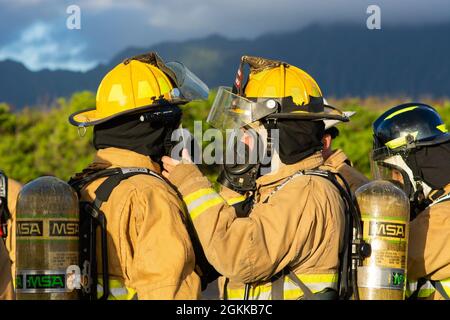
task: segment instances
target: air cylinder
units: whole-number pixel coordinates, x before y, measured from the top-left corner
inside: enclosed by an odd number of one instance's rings
[[[362,266],[358,267],[357,274],[357,281],[360,300],[403,300],[405,296],[408,238],[409,234],[409,199],[403,191],[390,182],[382,180],[376,180],[362,186],[356,190],[355,194],[360,211],[363,225],[363,239],[371,245],[371,255],[363,260]]]
[[[55,177],[45,176],[36,179],[25,185],[19,194],[17,205],[16,252],[16,276],[15,283],[17,299],[34,300],[69,300],[78,298],[77,291],[70,287],[78,270],[79,252],[79,212],[78,197],[72,188],[65,182]]]

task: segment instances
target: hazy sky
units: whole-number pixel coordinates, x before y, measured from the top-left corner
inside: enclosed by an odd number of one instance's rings
[[[450,0],[444,0],[237,0],[89,0],[0,0],[0,60],[11,59],[23,62],[29,69],[36,70],[44,68],[56,69],[86,70],[101,62],[106,62],[119,51],[129,46],[147,47],[158,42],[170,40],[183,40],[201,37],[214,33],[233,38],[253,38],[264,33],[298,29],[312,23],[324,24],[344,21],[359,24],[365,28],[368,15],[366,11],[369,4],[378,4],[381,9],[382,27],[398,24],[415,25],[450,21]],[[66,21],[69,15],[65,11],[69,5],[78,5],[81,10],[81,30],[69,30],[66,26]]]

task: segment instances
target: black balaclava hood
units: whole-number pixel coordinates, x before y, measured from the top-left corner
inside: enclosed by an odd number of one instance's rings
[[[324,122],[322,121],[301,120],[295,119],[277,119],[276,128],[279,129],[279,155],[282,162],[286,164],[293,164],[301,160],[306,158],[316,152],[322,150],[323,146],[321,141],[324,134]]]
[[[139,114],[133,114],[118,117],[101,124],[94,126],[94,137],[93,142],[96,149],[102,149],[110,147],[120,148],[129,150],[151,157],[152,160],[159,162],[162,156],[169,154],[172,145],[170,140],[172,133],[179,125],[179,120],[170,123],[141,121]]]
[[[433,146],[423,147],[410,154],[407,158],[406,162],[410,168],[414,168],[414,161],[413,157],[415,156],[420,177],[433,189],[438,190],[450,183],[450,141],[442,144]]]

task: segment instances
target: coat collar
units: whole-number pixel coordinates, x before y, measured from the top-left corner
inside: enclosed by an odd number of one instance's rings
[[[256,181],[259,186],[269,185],[276,182],[284,179],[294,174],[299,171],[313,169],[317,168],[323,164],[323,158],[321,152],[316,152],[311,156],[298,162],[294,164],[288,165],[283,166],[278,170],[273,173],[268,174],[260,177]]]
[[[161,173],[161,168],[156,162],[152,161],[150,157],[129,150],[111,147],[107,148],[98,150],[93,162],[94,165],[108,165],[108,167],[141,167],[149,169],[159,174]]]
[[[336,149],[338,150],[333,151],[329,158],[326,159],[324,165],[336,168],[337,167],[338,167],[347,161],[348,161],[348,159],[346,155],[341,149]]]

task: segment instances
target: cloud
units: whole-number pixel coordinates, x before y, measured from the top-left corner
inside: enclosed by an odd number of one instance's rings
[[[32,69],[49,68],[66,68],[84,70],[99,62],[106,62],[119,51],[129,46],[145,47],[164,41],[176,41],[202,37],[214,33],[233,38],[253,38],[266,33],[297,29],[313,23],[328,24],[342,21],[355,23],[365,27],[367,6],[376,2],[381,8],[383,26],[395,24],[419,24],[450,21],[450,0],[379,0],[375,1],[361,0],[270,0],[133,0],[126,1],[112,0],[0,0],[0,29],[8,31],[0,33],[0,59],[11,58],[22,62]],[[66,8],[74,3],[81,8],[81,30],[67,30],[66,25],[67,14]]]
[[[43,22],[38,22],[25,29],[17,40],[7,44],[0,49],[0,60],[11,59],[22,62],[31,70],[38,70],[43,68],[56,69],[81,70],[87,70],[95,66],[96,61],[80,61],[78,58],[86,48],[86,44],[75,44],[59,39],[50,25]]]

